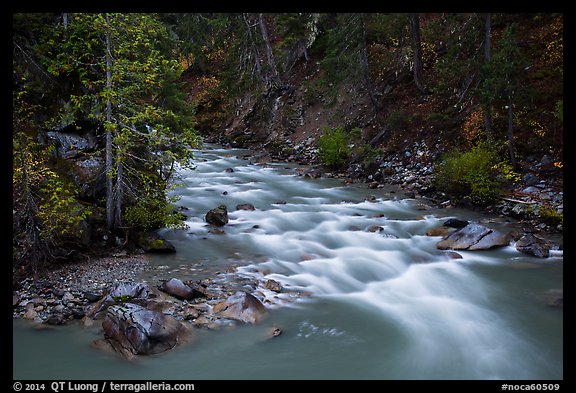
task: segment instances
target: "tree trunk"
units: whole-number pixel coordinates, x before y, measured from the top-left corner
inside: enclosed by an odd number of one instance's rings
[[[484,54],[484,60],[487,65],[491,60],[491,14],[486,12],[485,17],[485,31]],[[487,96],[483,104],[484,108],[484,120],[487,138],[488,142],[491,142],[493,138],[492,133],[493,124],[492,120],[491,107],[491,100]]]
[[[516,162],[514,150],[515,150],[514,142],[513,129],[513,115],[512,96],[510,93],[508,96],[508,145],[509,149],[510,161],[513,167],[516,168]]]
[[[421,40],[420,36],[419,13],[412,13],[410,17],[410,24],[412,33],[413,43],[414,48],[413,49],[414,75],[414,81],[418,89],[424,94],[428,94],[428,90],[423,82],[422,71],[422,59]]]
[[[112,129],[106,128],[106,145],[105,149],[106,153],[106,210],[107,226],[109,230],[113,230],[115,226],[114,218],[115,218],[114,210],[113,179],[112,175],[114,162],[113,158]],[[111,55],[110,32],[110,24],[108,15],[106,15],[106,31],[105,35],[106,45],[106,86],[107,92],[106,113],[106,117],[108,124],[112,124],[112,106],[110,97],[110,93],[112,89]]]
[[[268,36],[266,27],[262,13],[259,13],[259,24],[262,36],[265,44],[267,56],[268,63],[272,74],[272,78],[273,86],[277,87],[281,87],[281,82],[277,68],[275,59],[270,41]]]
[[[259,52],[255,42],[252,35],[251,28],[250,24],[246,16],[247,15],[243,13],[242,15],[247,29],[247,33],[250,41],[250,45],[254,54],[255,69],[259,77],[264,80],[265,79],[262,73],[261,66],[261,62]]]
[[[380,107],[376,98],[372,82],[369,73],[369,68],[367,54],[366,34],[364,20],[364,14],[360,14],[360,18],[362,37],[362,50],[361,48],[362,58],[361,56],[365,80],[368,92],[372,103],[374,108],[374,115],[379,111]]]
[[[121,227],[122,225],[121,215],[122,211],[122,197],[124,192],[123,189],[123,164],[118,159],[117,166],[117,176],[115,198],[115,216],[114,220],[116,227]]]

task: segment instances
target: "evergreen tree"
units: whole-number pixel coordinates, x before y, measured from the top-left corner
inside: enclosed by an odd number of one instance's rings
[[[79,125],[88,120],[96,124],[101,136],[106,140],[107,210],[107,225],[113,231],[128,227],[143,229],[175,224],[166,192],[177,164],[187,165],[191,163],[192,149],[200,143],[193,126],[193,114],[184,103],[179,80],[182,70],[178,60],[169,58],[173,47],[166,28],[155,14],[73,14],[14,15],[14,72],[15,129],[14,133],[15,181],[20,197],[35,194],[27,192],[26,182],[30,183],[30,168],[25,159],[31,152],[43,150],[21,136],[22,129],[32,136],[42,129],[58,129],[71,125]],[[52,204],[52,212],[44,211],[38,208],[21,211],[25,217],[20,222],[41,220],[40,237],[48,235],[49,223],[57,223],[54,217],[67,217],[75,209],[62,204]],[[60,199],[74,202],[74,190],[62,184],[54,189],[61,193]],[[23,128],[22,113],[31,104],[37,105],[37,110]],[[52,224],[53,232],[60,229]]]

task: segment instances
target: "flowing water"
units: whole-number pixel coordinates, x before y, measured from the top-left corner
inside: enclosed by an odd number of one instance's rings
[[[505,222],[489,221],[477,213],[464,210],[432,209],[389,188],[371,190],[361,186],[347,186],[335,179],[307,179],[294,173],[298,166],[285,164],[255,165],[246,158],[250,152],[209,147],[196,153],[196,170],[181,170],[183,186],[175,190],[188,217],[186,230],[164,230],[160,232],[176,246],[177,254],[152,256],[152,263],[184,280],[204,277],[234,264],[241,275],[263,276],[279,281],[286,288],[309,294],[281,307],[281,295],[262,324],[215,330],[198,330],[192,343],[170,352],[131,363],[89,347],[92,341],[101,337],[101,331],[70,326],[38,331],[22,320],[14,320],[13,378],[18,379],[297,379],[393,379],[397,380],[438,379],[563,379],[563,310],[543,304],[546,291],[563,289],[563,257],[541,259],[518,253],[513,246],[493,250],[461,252],[463,259],[450,259],[446,252],[435,249],[440,237],[425,236],[426,232],[452,217],[479,222],[496,229],[510,231]],[[211,234],[203,218],[207,211],[221,204],[228,206],[230,221],[223,229],[226,234]],[[236,210],[236,204],[251,203],[256,211]],[[280,337],[269,338],[272,327],[282,328]],[[368,194],[377,198],[367,202]],[[375,225],[383,230],[370,231]]]

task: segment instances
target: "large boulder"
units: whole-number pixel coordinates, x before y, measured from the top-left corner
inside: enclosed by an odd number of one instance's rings
[[[470,224],[450,234],[437,243],[437,248],[443,250],[451,249],[452,250],[482,250],[509,245],[510,241],[509,236],[493,229],[488,228],[478,224]]]
[[[266,317],[267,311],[264,305],[259,300],[249,293],[243,291],[239,291],[225,300],[215,305],[213,309],[214,312],[222,317],[235,320],[246,323],[256,324]]]
[[[542,258],[548,258],[550,249],[550,244],[546,241],[534,235],[529,233],[524,235],[517,241],[515,246],[518,251],[526,254]]]
[[[132,303],[125,303],[108,307],[106,315],[102,324],[104,331],[105,338],[117,352],[128,358],[132,358],[136,355],[151,355],[167,351],[182,343],[187,342],[191,334],[191,330],[174,318],[157,311],[153,311]]]
[[[226,205],[221,205],[216,208],[212,209],[206,213],[205,218],[206,222],[213,225],[218,226],[223,226],[227,224],[229,220],[228,216],[227,207]]]
[[[74,158],[83,153],[94,151],[98,145],[96,136],[92,133],[88,133],[81,135],[75,132],[49,131],[46,134],[47,143],[53,144],[56,148],[59,156],[65,158]]]

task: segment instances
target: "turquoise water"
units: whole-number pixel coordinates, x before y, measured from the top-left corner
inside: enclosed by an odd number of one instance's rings
[[[187,379],[197,380],[232,379],[333,379],[441,380],[496,379],[563,380],[563,310],[546,306],[542,299],[546,291],[563,288],[563,258],[538,259],[518,253],[513,246],[487,251],[461,252],[462,259],[452,260],[434,246],[441,238],[425,236],[426,231],[455,216],[506,231],[506,223],[496,223],[472,211],[423,208],[419,201],[404,198],[402,193],[391,188],[372,190],[359,186],[344,186],[338,179],[306,179],[295,174],[295,165],[255,165],[243,157],[250,152],[209,147],[196,153],[197,169],[180,171],[182,186],[173,191],[182,197],[178,204],[186,207],[188,229],[160,231],[176,246],[177,254],[153,256],[150,263],[164,267],[147,280],[159,279],[163,271],[180,274],[181,279],[200,278],[235,264],[242,275],[272,278],[286,287],[311,294],[292,304],[271,306],[269,317],[260,324],[211,331],[198,329],[191,343],[168,353],[130,362],[91,347],[91,342],[102,337],[99,326],[87,329],[74,325],[38,330],[23,320],[14,320],[13,379]],[[221,204],[227,204],[230,220],[223,235],[209,234],[203,214]],[[236,204],[252,203],[256,211],[235,210]],[[270,338],[269,330],[278,327],[283,331],[279,337]],[[367,231],[372,225],[383,228],[378,232]],[[374,203],[365,200],[368,194],[376,196]]]

